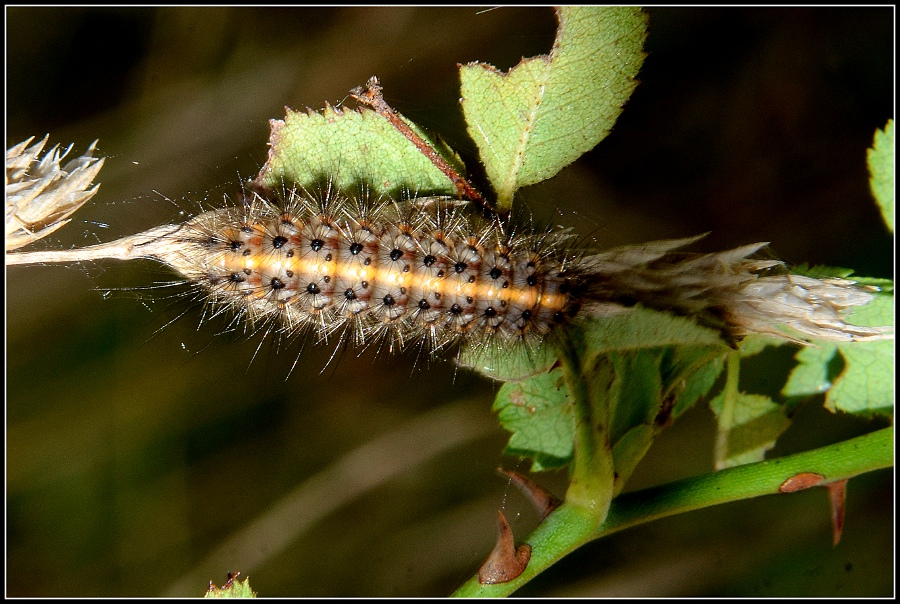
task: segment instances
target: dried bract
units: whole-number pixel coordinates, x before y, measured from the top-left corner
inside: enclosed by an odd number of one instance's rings
[[[91,144],[86,153],[61,166],[61,162],[72,149],[71,145],[61,152],[58,144],[39,158],[49,137],[45,136],[41,141],[29,147],[34,137],[15,145],[7,150],[6,167],[6,251],[14,250],[45,237],[70,221],[68,217],[94,196],[100,185],[88,189],[104,163],[104,159],[92,157],[97,141]]]

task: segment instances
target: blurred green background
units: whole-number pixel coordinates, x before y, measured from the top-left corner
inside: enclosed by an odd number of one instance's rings
[[[536,512],[493,470],[499,465],[525,472],[528,465],[500,454],[507,438],[489,411],[496,385],[446,363],[416,363],[414,356],[344,355],[325,369],[332,347],[271,342],[228,333],[228,317],[202,320],[203,306],[177,299],[181,286],[153,288],[174,278],[150,262],[109,262],[78,266],[11,267],[7,272],[7,596],[197,596],[238,569],[263,596],[442,596],[474,573],[494,543],[496,509],[502,507],[520,539],[537,524]],[[338,103],[373,74],[380,76],[389,103],[473,159],[458,108],[457,64],[481,59],[503,69],[551,47],[556,22],[549,8],[47,8],[7,7],[7,145],[50,132],[50,141],[84,150],[95,138],[106,161],[98,195],[63,229],[35,247],[80,246],[132,234],[220,203],[265,162],[269,119],[283,117],[285,105],[297,109]],[[870,197],[864,151],[894,110],[893,9],[889,8],[652,9],[642,81],[610,137],[558,177],[522,192],[523,201],[543,220],[570,227],[606,246],[712,231],[703,250],[767,240],[784,260],[848,266],[871,276],[893,276],[893,242]],[[519,592],[523,596],[889,596],[893,588],[893,472],[882,471],[850,481],[844,540],[832,549],[826,494],[818,490],[736,503],[643,525],[582,548]],[[631,481],[636,488],[711,470],[714,419],[702,403],[662,435]],[[882,423],[829,415],[817,399],[804,406],[772,455],[796,452],[873,430]],[[785,346],[751,363],[742,386],[746,391],[777,392],[794,351]],[[536,477],[560,495],[566,487],[564,474]]]

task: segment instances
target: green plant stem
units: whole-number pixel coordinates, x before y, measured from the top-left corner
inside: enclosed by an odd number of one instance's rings
[[[740,354],[735,351],[728,354],[727,359],[727,372],[726,383],[723,390],[723,396],[722,409],[717,419],[718,427],[714,454],[716,469],[721,469],[725,467],[725,462],[728,458],[728,440],[731,428],[734,424],[734,412],[739,394]]]
[[[598,527],[592,528],[593,519],[584,509],[566,502],[545,519],[526,541],[532,546],[532,558],[522,575],[506,584],[480,585],[476,575],[453,593],[454,597],[502,597],[510,594],[548,567],[578,547],[590,541],[643,523],[673,515],[716,505],[780,492],[779,487],[788,479],[802,472],[813,472],[824,476],[826,482],[834,482],[893,465],[893,426],[832,445],[780,458],[736,467],[643,490],[621,495],[613,501],[605,521]]]
[[[614,488],[614,468],[608,430],[608,389],[604,388],[602,394],[591,391],[577,343],[572,338],[565,341],[560,347],[560,358],[572,403],[575,409],[576,422],[571,481],[564,500],[571,506],[583,508],[585,518],[591,518],[595,526],[599,526],[605,519],[611,502]],[[596,373],[592,367],[587,369],[592,373]]]

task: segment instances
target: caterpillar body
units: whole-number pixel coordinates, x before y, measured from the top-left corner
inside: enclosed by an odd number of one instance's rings
[[[168,264],[200,288],[214,305],[229,307],[255,324],[277,325],[279,333],[298,334],[313,330],[320,340],[336,339],[363,348],[379,342],[393,351],[417,344],[433,354],[459,343],[496,349],[522,344],[531,346],[559,335],[576,320],[638,304],[694,317],[718,328],[732,341],[750,333],[765,333],[803,343],[802,337],[849,340],[883,337],[884,329],[849,326],[840,316],[845,308],[868,303],[872,293],[844,279],[817,279],[784,273],[780,261],[753,259],[763,242],[713,254],[680,253],[679,249],[701,237],[653,242],[595,253],[576,246],[567,231],[530,232],[499,218],[475,214],[465,203],[442,197],[374,201],[333,192],[330,187],[320,196],[295,188],[276,195],[247,191],[244,204],[204,212],[178,226],[161,227],[145,234],[146,255]],[[786,324],[800,334],[800,339],[775,327]]]
[[[565,233],[522,234],[508,228],[501,220],[472,216],[461,204],[445,198],[427,197],[401,202],[388,200],[375,203],[334,194],[318,198],[293,190],[274,200],[254,193],[247,204],[204,212],[165,236],[170,245],[156,256],[202,287],[215,303],[227,305],[247,314],[252,322],[274,321],[291,334],[313,329],[322,340],[346,332],[357,347],[386,341],[391,349],[404,347],[408,342],[423,342],[434,352],[464,340],[518,341],[535,342],[579,314],[583,278],[581,266],[567,250]]]

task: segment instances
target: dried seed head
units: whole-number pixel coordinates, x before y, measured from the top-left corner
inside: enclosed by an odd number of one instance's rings
[[[754,332],[805,344],[805,338],[832,341],[861,341],[893,338],[893,327],[864,327],[845,323],[843,316],[848,309],[869,304],[877,288],[862,287],[847,279],[832,278],[820,279],[790,274],[780,261],[758,259],[751,257],[767,244],[759,243],[717,253],[703,254],[682,252],[680,249],[701,237],[661,241],[617,248],[588,257],[586,271],[590,285],[586,294],[588,301],[628,305],[639,303],[648,307],[691,316],[722,330],[725,335],[736,340]],[[783,325],[795,331],[796,337],[778,327]]]
[[[17,249],[49,234],[66,224],[70,215],[93,197],[100,185],[88,188],[104,163],[104,159],[92,157],[97,141],[91,144],[86,153],[60,167],[60,162],[69,154],[71,145],[61,153],[58,144],[38,159],[50,135],[29,147],[33,137],[8,149],[6,161],[6,251]]]

